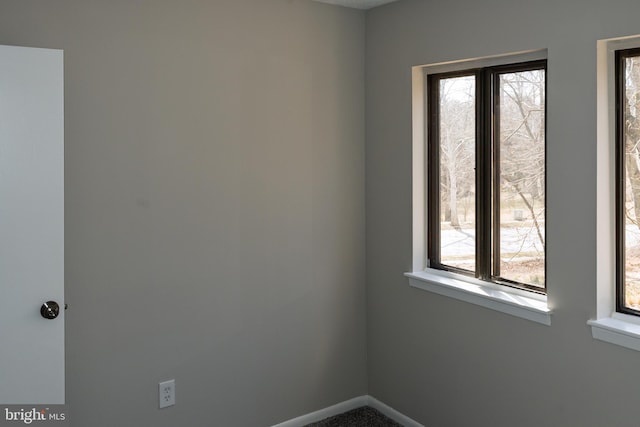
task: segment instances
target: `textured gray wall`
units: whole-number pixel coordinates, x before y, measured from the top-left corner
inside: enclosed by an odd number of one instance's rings
[[[366,84],[367,134],[366,170],[368,337],[369,393],[428,426],[625,426],[637,424],[637,413],[640,353],[594,340],[585,321],[595,317],[596,227],[596,39],[638,34],[639,1],[560,1],[462,0],[442,1],[402,0],[367,13],[367,80]],[[411,288],[401,273],[411,270],[411,66],[540,48],[548,48],[548,220],[547,225],[549,302],[555,312],[549,327]]]
[[[1,0],[0,5],[0,44],[58,48],[65,50],[66,169],[66,295],[70,308],[67,314],[67,397],[73,427],[130,426],[261,426],[270,425],[366,393],[364,215],[364,12],[298,0]],[[176,378],[177,406],[158,411],[157,382]]]

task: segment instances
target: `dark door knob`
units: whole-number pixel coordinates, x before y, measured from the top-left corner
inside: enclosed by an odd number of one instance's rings
[[[48,301],[41,306],[40,312],[43,318],[48,319],[55,319],[59,314],[60,308],[57,302],[53,301]]]

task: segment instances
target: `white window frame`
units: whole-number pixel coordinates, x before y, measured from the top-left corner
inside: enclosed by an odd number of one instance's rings
[[[615,219],[615,100],[615,52],[619,50],[640,47],[640,35],[600,40],[597,43],[597,244],[596,283],[597,289],[596,318],[586,322],[591,326],[593,338],[635,350],[640,351],[640,317],[616,312],[616,301],[615,248],[616,242]]]
[[[445,271],[429,268],[427,264],[427,193],[426,114],[426,75],[468,69],[518,63],[536,60],[547,59],[547,49],[542,49],[509,54],[416,66],[412,68],[412,103],[413,149],[412,153],[413,247],[412,271],[405,274],[409,281],[410,286],[445,296],[546,325],[551,325],[551,310],[547,303],[547,296],[524,290],[508,287]]]

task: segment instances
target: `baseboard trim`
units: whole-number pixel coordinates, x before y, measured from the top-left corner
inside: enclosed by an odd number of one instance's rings
[[[405,427],[424,427],[424,426],[373,397],[368,395],[364,395],[337,404],[284,422],[271,427],[302,427],[308,424],[320,421],[326,418],[330,417],[364,406],[369,406],[377,410],[393,420],[401,424]]]

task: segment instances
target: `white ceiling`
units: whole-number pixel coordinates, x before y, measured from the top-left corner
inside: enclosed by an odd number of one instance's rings
[[[320,2],[332,4],[339,5],[352,8],[361,9],[368,9],[385,4],[393,2],[398,0],[314,0]]]

